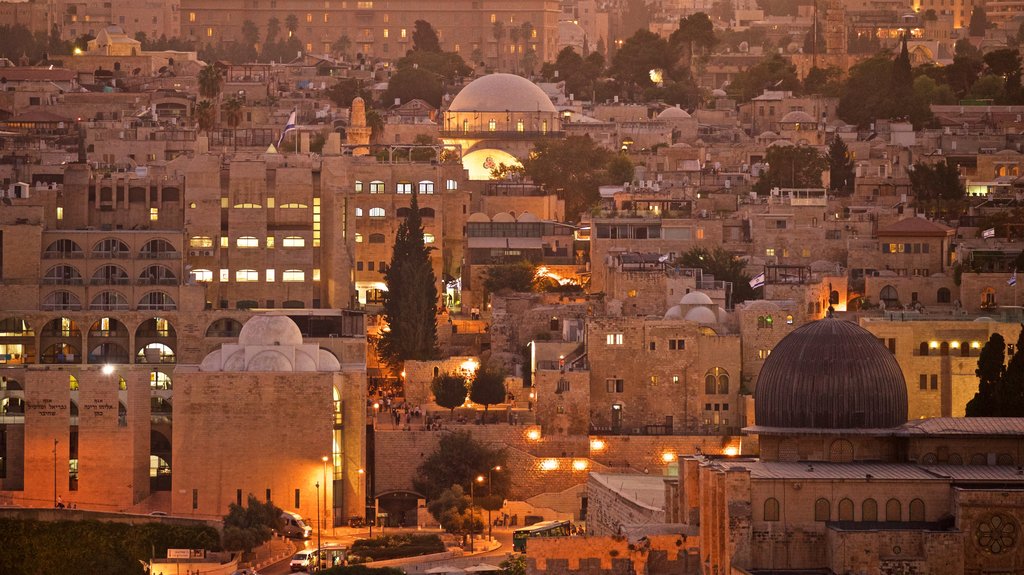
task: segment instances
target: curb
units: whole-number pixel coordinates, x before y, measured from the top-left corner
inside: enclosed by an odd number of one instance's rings
[[[258,571],[268,566],[278,562],[294,554],[296,550],[295,544],[289,541],[290,550],[279,555],[268,558],[258,563],[252,564],[248,567],[256,571]]]

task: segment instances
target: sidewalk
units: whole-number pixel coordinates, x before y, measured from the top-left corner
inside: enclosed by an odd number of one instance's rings
[[[255,550],[249,561],[239,565],[239,567],[246,567],[258,571],[269,565],[276,563],[294,554],[297,548],[294,542],[288,539],[275,537]]]

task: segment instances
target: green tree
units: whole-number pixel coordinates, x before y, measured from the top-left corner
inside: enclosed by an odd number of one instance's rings
[[[491,474],[492,493],[506,498],[510,493],[512,481],[507,465],[507,453],[502,449],[493,448],[474,439],[469,432],[454,432],[442,435],[435,450],[426,457],[417,469],[413,484],[416,491],[422,494],[429,500],[435,499],[446,489],[454,485],[458,485],[468,492],[471,484],[477,476],[497,467],[502,467],[501,472]]]
[[[598,146],[587,136],[573,136],[560,140],[543,140],[535,144],[533,151],[524,163],[525,172],[534,182],[554,191],[566,204],[566,215],[575,221],[581,212],[588,208],[599,200],[599,185],[609,184],[606,167],[614,154]]]
[[[489,266],[485,272],[484,287],[489,293],[496,293],[505,290],[522,293],[532,291],[536,274],[536,266],[527,260],[523,260],[518,262]]]
[[[958,97],[964,97],[969,91],[980,75],[984,65],[981,53],[966,39],[959,39],[955,44],[953,62],[949,65],[944,67],[946,82]]]
[[[296,32],[298,28],[298,17],[294,14],[288,14],[285,19],[285,27],[288,32],[288,37],[290,38],[294,37]]]
[[[680,19],[678,27],[669,37],[669,44],[673,46],[679,54],[678,65],[683,69],[685,74],[692,75],[693,60],[697,53],[712,49],[718,41],[714,31],[714,26],[708,15],[701,11]]]
[[[242,120],[245,102],[240,98],[236,96],[232,96],[224,102],[222,111],[223,117],[228,126],[232,128],[232,138],[234,147],[237,151],[237,128]]]
[[[442,492],[428,504],[428,510],[446,532],[461,536],[465,545],[467,536],[482,531],[484,525],[474,503],[460,485],[454,485]]]
[[[195,111],[195,115],[197,123],[197,127],[200,131],[204,131],[208,134],[214,128],[216,117],[216,108],[211,100],[201,100],[196,106]]]
[[[436,316],[438,295],[436,278],[430,259],[431,248],[425,245],[422,221],[418,206],[418,195],[415,191],[411,196],[409,215],[399,226],[396,234],[391,261],[384,272],[384,279],[387,289],[383,297],[383,314],[387,327],[377,341],[377,351],[385,363],[397,374],[406,360],[422,360],[433,359],[437,354]]]
[[[413,51],[442,52],[438,36],[432,25],[428,22],[424,20],[416,20],[414,24],[414,30],[412,35]]]
[[[624,154],[617,154],[610,159],[607,165],[608,176],[607,180],[611,183],[615,184],[632,182],[635,174],[635,167],[632,161]]]
[[[886,54],[879,54],[855,65],[850,71],[841,93],[837,113],[847,123],[866,128],[879,117],[888,118],[888,111],[891,107],[888,101],[888,89],[892,74],[893,60]]]
[[[202,97],[209,99],[217,99],[220,95],[223,82],[223,78],[217,67],[213,64],[209,64],[201,69],[198,75],[199,92]]]
[[[996,405],[1000,406],[999,415],[1003,417],[1024,417],[1024,349],[1020,346],[1024,345],[1024,325],[1022,325],[1015,346],[1015,351],[1007,364],[1000,383],[995,394]]]
[[[959,170],[956,165],[945,160],[932,165],[919,162],[913,165],[910,174],[911,189],[918,201],[928,202],[938,200],[962,200],[965,194],[965,189],[960,180]]]
[[[753,188],[759,195],[768,195],[773,188],[819,188],[823,185],[821,177],[826,166],[825,159],[812,147],[804,145],[795,146],[791,145],[773,145],[768,148],[765,159],[769,169],[763,172]]]
[[[438,75],[432,71],[416,68],[398,69],[388,82],[388,88],[384,95],[384,102],[389,106],[397,100],[406,103],[417,98],[425,101],[435,107],[440,107],[442,97],[444,93],[444,88]]]
[[[745,102],[763,93],[764,90],[785,90],[799,92],[801,86],[797,76],[795,66],[779,54],[774,53],[757,64],[738,74],[729,88],[730,93],[740,101]]]
[[[247,19],[243,22],[241,34],[245,48],[249,51],[254,59],[257,52],[257,47],[260,40],[260,34],[259,29],[252,20]]]
[[[900,51],[893,63],[887,101],[891,104],[892,108],[889,113],[889,117],[909,117],[913,96],[913,74],[908,51],[907,34],[903,33]]]
[[[525,554],[511,554],[498,565],[502,570],[502,575],[527,575],[527,570],[526,558]]]
[[[855,175],[853,160],[845,141],[837,135],[833,139],[829,147],[827,156],[830,175],[829,188],[833,193],[845,196],[853,195]]]
[[[430,71],[447,81],[453,82],[472,73],[472,71],[459,54],[451,52],[410,51],[407,55],[399,59],[396,63],[396,69],[401,70],[418,68],[422,70]]]
[[[281,22],[276,16],[272,16],[267,22],[266,41],[268,45],[275,43],[278,39],[281,29]]]
[[[372,92],[364,87],[362,80],[355,78],[339,78],[337,82],[323,93],[337,106],[343,108],[349,108],[356,97],[362,97],[367,106],[372,106]]]
[[[446,372],[434,377],[431,383],[431,392],[435,398],[435,402],[438,406],[446,408],[450,410],[450,416],[454,419],[454,409],[460,407],[465,402],[468,392],[466,378],[460,375]]]
[[[990,73],[1004,80],[1004,86],[1003,103],[1010,104],[1019,103],[1021,90],[1021,65],[1022,61],[1020,53],[1017,49],[1005,48],[988,52],[982,57],[986,67]]]
[[[227,550],[251,552],[256,547],[271,539],[275,530],[279,530],[284,526],[281,517],[283,511],[270,501],[263,502],[250,493],[245,507],[233,503],[229,505],[229,512],[224,518],[224,545]]]
[[[472,402],[485,406],[484,423],[486,423],[489,406],[501,403],[505,400],[507,392],[504,381],[505,377],[503,372],[485,369],[482,365],[475,373],[470,383],[469,397]]]
[[[667,75],[673,68],[676,61],[675,52],[664,38],[647,30],[638,30],[633,36],[629,37],[615,53],[609,72],[611,76],[623,85],[626,97],[636,99],[642,96],[644,90],[654,86],[651,76],[651,70],[661,70]]]
[[[975,5],[971,14],[968,28],[970,36],[977,37],[984,37],[988,27],[987,14],[984,7],[981,5]]]
[[[333,42],[331,47],[333,52],[338,56],[343,58],[348,56],[352,45],[352,41],[348,35],[343,33]]]
[[[500,19],[494,22],[492,29],[492,35],[496,42],[496,51],[497,55],[496,60],[496,67],[501,68],[502,54],[503,56],[502,45],[502,41],[506,34],[506,29],[504,23]]]
[[[825,96],[838,97],[840,93],[841,87],[840,79],[841,75],[841,71],[835,67],[830,67],[825,69],[812,67],[804,79],[803,88],[804,93],[812,95],[821,95]]]
[[[1005,370],[1005,341],[1002,335],[998,333],[993,333],[982,349],[978,361],[976,372],[979,382],[979,388],[975,395],[966,405],[965,416],[970,417],[991,417],[998,416],[1001,407],[997,404],[997,389],[1003,377]]]
[[[754,290],[749,284],[751,277],[743,272],[747,261],[736,256],[720,246],[716,247],[711,251],[703,247],[697,246],[682,254],[675,263],[683,267],[701,269],[706,273],[714,276],[716,280],[731,282],[733,287],[732,298],[734,304],[756,298]]]

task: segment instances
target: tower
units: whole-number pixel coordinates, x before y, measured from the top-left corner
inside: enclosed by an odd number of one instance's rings
[[[826,17],[824,38],[826,46],[826,54],[833,55],[844,55],[848,53],[848,43],[846,23],[846,12],[841,0],[831,0],[826,10]]]
[[[369,155],[369,148],[361,146],[368,146],[370,142],[371,128],[367,126],[364,100],[360,97],[356,97],[352,103],[350,117],[350,124],[346,132],[346,144],[352,146],[360,146],[353,150],[353,155]]]

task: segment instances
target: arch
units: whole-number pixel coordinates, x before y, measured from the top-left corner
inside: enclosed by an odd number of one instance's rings
[[[383,244],[386,240],[384,234],[376,233],[372,233],[367,236],[367,242],[373,244]]]
[[[135,336],[137,339],[152,338],[176,338],[176,331],[172,324],[165,318],[159,317],[152,317],[142,322],[135,330]]]
[[[885,522],[898,522],[902,520],[902,506],[900,500],[892,498],[887,501],[885,511]]]
[[[434,182],[429,180],[424,180],[419,182],[418,183],[418,193],[423,194],[429,195],[434,193]]]
[[[242,328],[242,323],[232,318],[221,318],[212,322],[208,327],[205,333],[205,337],[233,338],[237,338]]]
[[[981,290],[981,307],[987,308],[991,308],[997,306],[996,299],[996,292],[995,288],[991,287],[986,287]]]
[[[1008,453],[1001,453],[997,455],[996,464],[1000,466],[1010,466],[1014,465],[1015,461],[1013,455]]]
[[[29,323],[24,318],[16,317],[7,317],[0,321],[0,338],[5,337],[33,337],[35,334]]]
[[[78,295],[65,290],[59,290],[48,293],[44,298],[41,306],[42,310],[49,311],[59,310],[62,311],[80,311],[82,306]]]
[[[89,364],[125,364],[129,363],[129,355],[126,349],[120,344],[116,342],[104,342],[92,348],[89,354],[87,360]]]
[[[411,209],[408,207],[401,207],[396,210],[396,216],[399,218],[408,218],[411,214]]]
[[[791,326],[794,322],[794,318],[792,314],[787,314],[786,319],[786,324]]]
[[[937,464],[937,455],[934,453],[925,453],[921,458],[921,464],[926,465],[933,465]]]
[[[937,303],[943,304],[947,304],[951,302],[951,293],[948,288],[942,287],[937,290],[936,295],[936,299]]]
[[[163,343],[154,342],[141,347],[136,354],[136,363],[176,363],[176,357],[172,348]]]
[[[854,521],[854,503],[848,498],[843,498],[838,505],[838,521]]]
[[[75,266],[63,264],[50,267],[43,277],[43,283],[53,285],[82,285],[83,279],[79,271]]]
[[[129,306],[128,302],[124,295],[119,292],[111,290],[107,290],[99,293],[94,297],[90,304],[90,310],[119,311],[129,310]]]
[[[922,522],[926,520],[925,507],[923,500],[916,498],[909,503],[909,521],[914,522]]]
[[[939,356],[948,356],[950,351],[950,345],[948,341],[944,341],[940,343],[939,352]]]
[[[823,498],[819,498],[815,501],[814,508],[814,520],[818,522],[825,522],[830,520],[830,503],[828,499]]]
[[[151,389],[156,390],[173,390],[172,378],[165,372],[155,369],[150,372],[149,380]]]
[[[164,239],[156,238],[146,242],[140,251],[140,256],[144,258],[172,258],[178,253],[175,247],[168,241]]]
[[[960,343],[961,357],[969,357],[971,352],[969,343],[965,341]]]
[[[795,462],[799,460],[799,451],[797,441],[793,439],[784,439],[779,442],[778,453],[779,461],[788,462]]]
[[[887,308],[895,307],[899,302],[898,290],[893,285],[886,285],[880,290],[879,297],[880,300],[885,302]]]
[[[176,285],[178,282],[176,275],[169,267],[162,265],[149,265],[139,274],[139,282],[143,285]]]
[[[763,521],[779,521],[780,511],[780,505],[778,500],[774,497],[770,497],[765,500],[763,508]]]
[[[44,337],[52,337],[81,338],[81,333],[76,321],[65,317],[58,317],[46,323],[41,334]]]
[[[852,462],[854,459],[854,447],[852,443],[845,439],[837,439],[830,444],[829,455],[829,462],[844,463]]]
[[[89,329],[89,338],[128,337],[128,331],[125,325],[115,318],[103,317],[94,322]]]
[[[126,270],[120,266],[112,264],[107,264],[101,266],[95,270],[90,281],[94,285],[128,285],[130,282],[130,278]]]
[[[877,503],[873,498],[869,498],[862,501],[861,521],[873,522],[878,520],[878,512]]]
[[[116,258],[125,258],[130,257],[132,251],[126,243],[116,238],[106,238],[94,243],[91,254],[95,257]]]
[[[77,391],[80,387],[79,382],[76,376],[72,374],[69,374],[69,387],[70,391]]]
[[[158,396],[151,396],[151,404],[150,406],[151,414],[155,416],[169,416],[172,412],[172,408],[171,401],[166,398]]]
[[[69,239],[59,239],[50,243],[44,252],[44,258],[80,258],[84,256],[84,252],[78,243]]]
[[[143,295],[138,304],[138,310],[163,310],[167,311],[176,309],[176,304],[172,297],[166,293],[158,291],[153,291]]]
[[[369,209],[368,216],[372,218],[381,218],[386,217],[386,210],[381,207],[374,207]]]
[[[24,399],[16,397],[8,397],[6,398],[0,399],[0,415],[23,415],[25,411]]]
[[[919,344],[919,348],[918,352],[920,356],[929,356],[929,349],[928,342],[924,341]]]
[[[429,207],[419,208],[419,213],[422,218],[434,218],[436,214],[434,208]]]
[[[976,453],[971,456],[970,465],[987,465],[987,458],[985,454],[980,453]]]
[[[948,458],[947,463],[950,465],[963,465],[963,460],[960,454],[956,453],[951,453]]]

